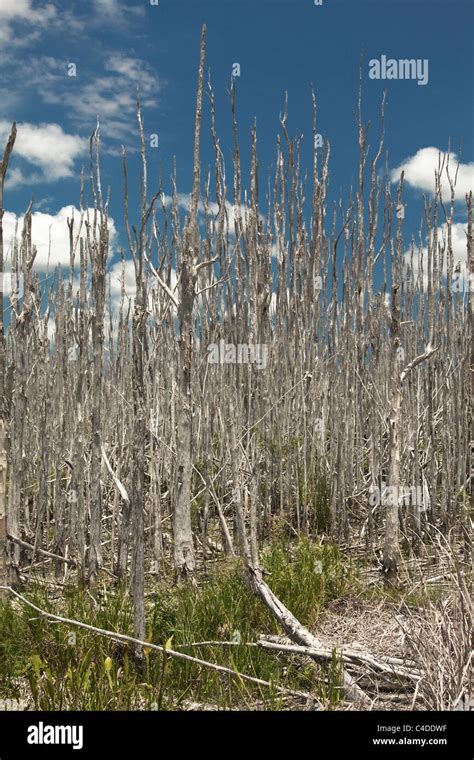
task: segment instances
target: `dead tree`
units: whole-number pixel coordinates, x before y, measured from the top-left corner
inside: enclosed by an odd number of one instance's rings
[[[87,237],[92,273],[92,300],[93,304],[92,323],[92,433],[90,467],[90,486],[91,492],[89,538],[89,552],[87,565],[88,581],[93,586],[102,565],[101,528],[103,499],[101,481],[102,457],[101,446],[102,394],[105,292],[106,270],[109,243],[108,234],[108,200],[103,204],[100,176],[99,153],[100,138],[99,124],[90,139],[90,173],[91,187],[94,199],[93,222],[86,221]],[[95,160],[93,154],[95,148]]]
[[[3,233],[4,199],[4,186],[9,160],[13,150],[17,132],[14,121],[11,130],[0,166],[0,584],[8,584],[7,553],[7,525],[6,502],[6,481],[7,459],[5,444],[5,428],[7,417],[7,401],[5,395],[5,352],[4,329],[4,248]]]
[[[145,472],[147,428],[147,390],[145,381],[146,367],[147,319],[149,311],[148,307],[147,284],[145,269],[147,241],[146,228],[157,198],[158,192],[147,204],[147,169],[145,147],[145,136],[139,96],[137,102],[137,114],[139,129],[142,164],[141,189],[141,222],[139,232],[135,236],[135,245],[131,250],[134,262],[136,287],[135,294],[132,334],[132,384],[133,402],[132,469],[131,512],[132,544],[131,580],[134,611],[134,623],[135,633],[138,638],[145,638],[144,585],[144,552]],[[126,205],[128,218],[128,201]]]
[[[192,373],[194,338],[193,313],[198,269],[199,247],[199,234],[197,220],[199,197],[200,169],[200,141],[206,29],[205,24],[202,28],[200,51],[194,144],[194,159],[193,184],[188,217],[185,230],[179,269],[179,305],[178,310],[179,332],[179,376],[178,385],[179,393],[177,423],[177,450],[176,485],[174,511],[174,565],[177,578],[182,579],[194,576],[195,563],[191,517],[192,436]]]
[[[84,576],[97,576],[101,569],[131,581],[137,631],[143,630],[143,590],[148,562],[154,553],[160,573],[173,563],[178,578],[192,577],[198,560],[212,552],[248,554],[256,570],[261,548],[284,531],[290,539],[332,532],[332,539],[363,540],[371,551],[385,541],[384,565],[390,573],[411,526],[425,542],[437,516],[462,536],[461,507],[468,505],[470,417],[468,389],[470,335],[465,298],[456,295],[448,282],[453,270],[452,207],[446,215],[446,242],[436,219],[443,202],[428,203],[425,223],[432,237],[407,251],[399,228],[393,241],[390,179],[377,177],[382,138],[370,164],[367,131],[359,119],[360,176],[356,194],[327,209],[330,147],[326,140],[320,148],[314,120],[313,187],[309,189],[300,153],[301,138],[289,139],[286,107],[266,192],[258,157],[256,128],[252,129],[248,168],[241,166],[233,86],[231,100],[234,137],[233,178],[228,181],[211,102],[211,130],[215,151],[215,176],[202,181],[199,164],[205,29],[201,38],[194,148],[194,174],[188,215],[183,223],[175,171],[171,203],[161,195],[161,208],[148,212],[146,164],[142,159],[141,213],[136,228],[125,221],[131,254],[123,254],[119,309],[107,290],[107,221],[101,198],[98,163],[91,168],[94,207],[84,213],[85,231],[77,244],[80,261],[78,296],[73,294],[76,274],[72,255],[67,288],[61,272],[51,286],[46,310],[43,297],[23,299],[32,306],[26,328],[12,319],[7,338],[6,396],[11,400],[5,425],[22,439],[7,447],[9,495],[13,494],[20,540],[33,546],[31,525],[38,527],[34,565],[43,568],[49,554],[75,560]],[[232,346],[264,346],[269,349],[265,370],[250,359],[209,365],[206,347],[221,341]],[[422,509],[415,523],[399,503],[399,490],[410,484],[429,489],[434,511]],[[29,218],[12,250],[22,267],[35,244]],[[367,508],[371,486],[394,486],[396,504]],[[202,555],[193,540],[192,508],[201,520]],[[437,345],[442,350],[428,368],[412,371]],[[78,357],[63,367],[74,336]],[[135,261],[135,290],[125,293],[130,272]],[[396,286],[388,319],[385,297]],[[54,325],[55,337],[48,345],[50,322]],[[63,573],[74,564],[57,562]],[[143,122],[139,136],[144,157]],[[241,177],[249,175],[248,194]],[[39,293],[32,276],[32,293]]]

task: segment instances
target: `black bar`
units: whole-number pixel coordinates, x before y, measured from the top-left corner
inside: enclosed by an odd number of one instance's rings
[[[186,752],[192,752],[192,756],[247,757],[280,757],[287,751],[290,758],[312,758],[375,757],[448,757],[458,760],[472,758],[472,727],[468,730],[469,713],[465,712],[309,712],[115,712],[94,713],[74,712],[0,712],[0,760],[19,760],[23,757],[99,758],[105,760],[149,758],[180,757]],[[71,744],[48,744],[50,737],[59,741],[69,740],[82,747],[75,750]],[[43,744],[29,744],[28,737],[31,741],[43,739]],[[55,726],[70,727],[56,733]]]

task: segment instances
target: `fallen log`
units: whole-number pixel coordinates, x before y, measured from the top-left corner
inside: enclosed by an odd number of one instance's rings
[[[46,558],[59,561],[74,568],[78,568],[78,563],[75,559],[62,556],[35,546],[10,533],[7,533],[7,539],[26,549]],[[111,571],[104,567],[101,570],[112,578],[116,577]]]
[[[366,665],[379,672],[388,674],[417,681],[422,677],[421,672],[415,672],[404,667],[397,666],[392,663],[374,657],[369,653],[361,652],[342,648],[337,654],[344,663],[356,665]],[[282,637],[267,637],[261,636],[258,642],[258,646],[266,649],[270,649],[282,652],[304,655],[317,660],[330,661],[333,656],[333,650],[321,647],[316,648],[305,646],[298,646],[291,643],[291,641],[282,639]],[[271,639],[278,638],[277,641]]]
[[[248,569],[252,591],[260,598],[275,617],[292,642],[301,647],[305,647],[309,650],[320,651],[324,649],[323,645],[308,629],[304,627],[275,595],[263,579],[261,569],[254,566],[248,561]],[[343,668],[343,685],[345,697],[364,709],[369,709],[372,705],[372,700],[359,686],[356,680]]]
[[[198,641],[179,645],[178,649],[184,649],[206,647],[231,647],[242,646],[254,648],[263,648],[285,653],[303,655],[319,661],[330,662],[333,658],[335,649],[323,648],[318,649],[292,644],[291,640],[282,636],[261,635],[257,642],[243,642],[216,640]],[[367,666],[378,672],[406,679],[417,681],[422,677],[422,673],[411,666],[404,665],[400,658],[376,658],[368,652],[362,652],[345,648],[336,649],[337,656],[347,665],[362,666]]]

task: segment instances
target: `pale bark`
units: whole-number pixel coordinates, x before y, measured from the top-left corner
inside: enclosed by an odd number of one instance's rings
[[[16,125],[14,121],[4,152],[0,166],[0,584],[8,582],[7,553],[6,477],[7,463],[7,456],[5,446],[5,425],[7,417],[7,400],[5,396],[5,354],[4,321],[4,263],[3,219],[4,215],[4,184],[9,161],[13,150],[16,137]]]
[[[206,26],[202,27],[195,127],[193,185],[188,219],[184,235],[183,246],[179,269],[179,307],[178,311],[179,329],[179,370],[178,387],[179,391],[177,421],[177,455],[176,486],[173,529],[174,533],[174,561],[175,571],[178,579],[192,578],[195,570],[195,562],[191,516],[192,431],[192,373],[194,337],[193,312],[197,277],[197,269],[199,253],[199,237],[197,223],[200,171],[200,136],[202,104]]]

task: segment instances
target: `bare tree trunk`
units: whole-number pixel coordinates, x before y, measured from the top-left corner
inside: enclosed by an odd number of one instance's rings
[[[137,278],[137,292],[135,302],[133,341],[133,393],[134,415],[132,451],[132,468],[131,523],[133,540],[132,545],[131,576],[132,597],[134,608],[134,629],[136,637],[144,639],[145,634],[144,587],[144,502],[145,498],[144,477],[146,434],[145,401],[145,393],[143,351],[146,328],[146,307],[143,303],[143,283]]]
[[[147,210],[147,178],[144,131],[139,98],[137,104],[137,115],[140,135],[142,164],[142,174],[141,223],[137,254],[134,258],[136,287],[132,336],[132,390],[133,398],[132,467],[131,518],[132,537],[131,582],[134,616],[134,628],[136,637],[144,639],[145,634],[144,581],[144,541],[145,477],[145,451],[147,435],[145,372],[144,361],[145,357],[147,306],[146,281],[144,275],[144,256],[146,245],[146,237],[145,228],[148,215]],[[151,210],[155,199],[152,199]]]
[[[400,556],[399,531],[399,513],[401,486],[400,467],[400,432],[402,389],[403,383],[408,374],[417,366],[432,356],[439,349],[428,344],[424,353],[418,356],[404,368],[401,373],[395,372],[394,384],[391,392],[389,421],[390,427],[389,445],[390,451],[388,485],[390,489],[388,498],[385,505],[386,511],[385,537],[383,555],[383,565],[388,583],[394,581],[397,575]],[[395,284],[392,290],[392,348],[391,367],[393,372],[396,367],[397,353],[400,343],[400,333],[398,295],[399,285]]]
[[[101,475],[102,465],[101,442],[102,398],[103,356],[106,263],[108,254],[108,221],[107,204],[104,213],[100,182],[99,153],[99,129],[98,125],[90,140],[91,168],[91,181],[94,198],[94,207],[92,237],[88,239],[88,243],[92,269],[92,294],[93,298],[92,333],[93,357],[92,386],[92,437],[90,479],[91,494],[90,503],[90,538],[88,562],[88,582],[93,585],[102,566],[101,528],[102,514],[102,494]],[[93,144],[96,152],[95,164],[97,192],[94,180],[94,171],[92,150]]]
[[[192,435],[192,369],[194,337],[193,311],[197,278],[197,269],[199,253],[199,234],[197,226],[197,216],[199,197],[200,162],[199,158],[206,28],[202,27],[195,128],[193,187],[179,270],[180,284],[179,292],[180,296],[178,313],[179,325],[179,367],[177,433],[177,454],[176,493],[174,507],[174,565],[177,578],[183,579],[194,576],[195,562],[191,516]]]
[[[4,420],[0,418],[0,585],[8,585],[7,553],[6,549],[7,543],[7,530],[6,507],[6,478],[7,460],[5,446],[5,431]]]
[[[7,525],[6,502],[6,475],[7,459],[5,447],[5,426],[7,415],[7,406],[5,394],[5,353],[3,299],[4,257],[3,232],[3,224],[4,208],[3,204],[4,184],[9,161],[14,145],[16,137],[16,124],[14,121],[0,166],[0,585],[8,585],[7,550]]]
[[[382,498],[382,504],[386,514],[385,533],[383,556],[383,564],[387,580],[392,580],[397,574],[400,554],[399,537],[399,511],[398,494],[400,483],[400,444],[399,437],[401,394],[401,384],[398,371],[396,371],[391,392],[389,420],[390,431],[389,436],[389,445],[390,451],[388,483],[392,494],[390,502],[385,505]],[[391,329],[392,341],[390,366],[392,373],[397,366],[397,352],[400,345],[400,333],[398,297],[399,286],[395,283],[392,289],[392,320]]]

